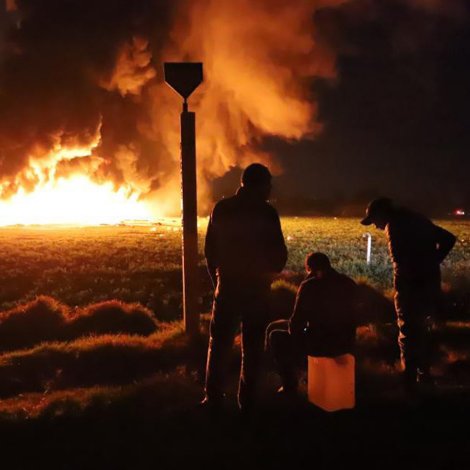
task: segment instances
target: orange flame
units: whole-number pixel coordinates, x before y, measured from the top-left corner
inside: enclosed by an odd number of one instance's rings
[[[116,188],[112,181],[98,182],[92,180],[93,173],[104,163],[103,159],[86,160],[98,145],[100,138],[98,130],[88,147],[63,147],[58,140],[53,152],[46,157],[38,158],[31,157],[29,166],[18,176],[16,185],[19,189],[7,199],[0,200],[0,226],[23,224],[65,224],[82,225],[115,224],[127,220],[149,220],[155,217],[155,209],[151,211],[149,205],[140,200],[141,192],[135,186],[123,185]],[[65,176],[58,175],[58,167],[65,162],[76,159],[88,162],[78,166],[78,172],[71,172]],[[24,188],[30,181],[34,181],[34,189],[28,192]],[[9,184],[0,184],[0,194],[4,193]]]
[[[275,173],[281,170],[274,158],[263,150],[263,139],[268,135],[291,141],[315,137],[321,129],[317,116],[317,106],[310,86],[314,77],[331,78],[335,77],[335,55],[315,35],[313,15],[320,7],[340,4],[344,0],[308,0],[300,2],[287,2],[279,0],[201,0],[197,2],[182,0],[171,33],[171,43],[162,50],[164,60],[195,60],[204,62],[205,82],[191,100],[191,107],[197,112],[199,201],[203,210],[210,201],[207,181],[237,166],[243,167],[254,160],[267,163]],[[120,47],[111,75],[96,80],[100,87],[139,107],[136,137],[110,147],[102,145],[101,130],[108,122],[101,122],[94,135],[80,136],[87,142],[79,142],[62,130],[48,139],[48,149],[39,146],[30,154],[29,163],[15,178],[0,183],[0,197],[6,198],[0,204],[0,224],[23,223],[113,223],[126,218],[149,218],[156,213],[148,209],[152,205],[165,214],[179,212],[180,205],[179,124],[180,100],[161,81],[153,80],[156,75],[152,62],[151,39],[136,35]],[[148,148],[149,142],[155,144],[154,158],[142,157],[140,137]],[[7,3],[13,8],[16,3],[12,0]]]
[[[9,199],[0,201],[0,225],[31,224],[64,224],[83,225],[116,224],[129,219],[148,220],[152,218],[152,213],[145,203],[138,200],[138,195],[134,193],[128,193],[124,187],[115,190],[113,183],[109,182],[102,184],[95,183],[87,176],[75,176],[68,179],[62,178],[43,184],[38,185],[32,192],[28,193],[21,189]]]

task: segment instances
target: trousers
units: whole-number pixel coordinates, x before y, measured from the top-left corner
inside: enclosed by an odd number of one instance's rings
[[[295,392],[298,387],[298,369],[302,362],[306,360],[307,355],[307,351],[301,341],[295,341],[289,331],[289,320],[278,320],[269,324],[266,331],[266,347],[270,352],[273,358],[279,373],[284,390],[288,392]]]
[[[394,300],[397,317],[397,323],[399,331],[398,340],[402,365],[406,379],[411,382],[415,381],[418,373],[428,374],[430,368],[432,351],[430,335],[430,320],[435,315],[437,308],[439,293],[437,289],[432,285],[419,285],[417,286],[410,286],[396,291]]]
[[[249,409],[256,400],[256,391],[264,350],[264,337],[266,328],[269,321],[269,300],[270,290],[269,286],[261,288],[233,286],[226,286],[219,282],[214,298],[210,326],[210,334],[206,367],[205,394],[209,400],[217,400],[223,398],[227,375],[228,361],[237,332],[241,328],[241,350],[242,356],[238,392],[238,403],[240,408]]]

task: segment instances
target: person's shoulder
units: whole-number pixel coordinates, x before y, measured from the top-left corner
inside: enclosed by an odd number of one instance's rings
[[[341,274],[342,284],[345,287],[343,288],[349,292],[353,293],[357,292],[358,285],[357,284],[352,278],[344,274]]]
[[[254,211],[261,216],[271,219],[279,219],[279,215],[277,211],[273,205],[269,201],[263,200],[255,200],[249,203],[248,206],[243,207],[249,207],[249,211]]]
[[[308,277],[308,278],[301,282],[300,286],[299,287],[299,292],[303,292],[315,290],[318,287],[320,280],[316,279],[312,277]]]
[[[268,214],[272,217],[279,218],[279,215],[277,210],[270,202],[266,201],[264,201],[263,207],[267,214]]]
[[[237,196],[231,196],[229,197],[220,199],[214,206],[212,213],[213,215],[223,213],[229,210],[237,204],[236,197]]]
[[[413,210],[406,208],[400,208],[397,212],[397,221],[400,223],[410,223],[429,226],[433,224],[431,220],[423,214]]]
[[[400,207],[396,209],[391,219],[387,225],[386,229],[386,233],[391,237],[398,236],[403,233],[406,233],[410,231],[414,232],[417,227],[421,227],[425,225],[429,225],[433,223],[423,215],[411,210],[407,208]]]
[[[339,283],[346,286],[352,286],[350,287],[356,286],[356,282],[350,277],[347,275],[343,273],[341,273],[335,270],[333,270],[334,275],[334,279]]]
[[[272,212],[277,214],[278,213],[276,208],[268,201],[265,201],[265,206],[267,211],[268,210]]]
[[[214,207],[214,208],[219,207],[224,207],[232,205],[236,203],[237,201],[237,196],[235,195],[231,195],[233,196],[225,197],[222,198],[218,201],[217,201]]]
[[[339,275],[342,281],[345,283],[352,285],[356,285],[356,283],[352,278],[347,275],[343,273],[339,273]]]

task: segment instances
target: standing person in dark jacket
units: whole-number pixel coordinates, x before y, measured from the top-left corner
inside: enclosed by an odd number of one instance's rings
[[[456,237],[446,230],[433,224],[428,218],[407,209],[395,207],[389,198],[379,198],[370,203],[366,212],[366,217],[360,222],[364,225],[374,224],[378,229],[385,230],[388,241],[388,247],[394,270],[395,304],[399,334],[398,339],[404,373],[405,386],[409,389],[417,382],[430,380],[430,370],[429,319],[435,314],[439,298],[441,278],[440,265],[454,246]]]
[[[259,367],[263,352],[264,333],[269,320],[269,304],[270,288],[274,275],[284,268],[287,258],[287,252],[277,211],[267,202],[271,191],[271,175],[267,167],[256,163],[246,168],[242,176],[241,186],[235,196],[219,201],[215,206],[211,215],[206,235],[205,254],[209,272],[215,288],[206,371],[205,398],[202,404],[218,406],[224,395],[225,372],[227,368],[227,361],[237,330],[241,322],[242,344],[242,361],[238,395],[238,402],[241,409],[246,411],[252,408],[255,397],[255,391]]]
[[[267,344],[272,353],[280,374],[283,385],[280,391],[288,395],[297,393],[298,383],[296,370],[298,361],[308,355],[322,357],[334,357],[353,352],[356,332],[355,306],[357,289],[354,281],[347,276],[340,273],[331,267],[329,258],[324,253],[310,253],[306,259],[305,266],[308,274],[306,280],[302,282],[298,290],[294,310],[290,320],[280,320],[269,324],[266,334]]]

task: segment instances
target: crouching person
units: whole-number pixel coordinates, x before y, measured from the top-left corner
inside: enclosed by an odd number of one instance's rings
[[[298,387],[297,369],[301,359],[305,359],[307,355],[326,357],[333,357],[353,352],[355,340],[356,324],[354,313],[355,309],[356,285],[352,279],[338,272],[331,266],[329,258],[324,253],[312,253],[307,256],[305,264],[307,276],[298,289],[294,310],[290,320],[280,320],[272,323],[268,326],[266,334],[267,345],[273,356],[281,378],[282,384],[280,391],[288,395],[296,395]]]

